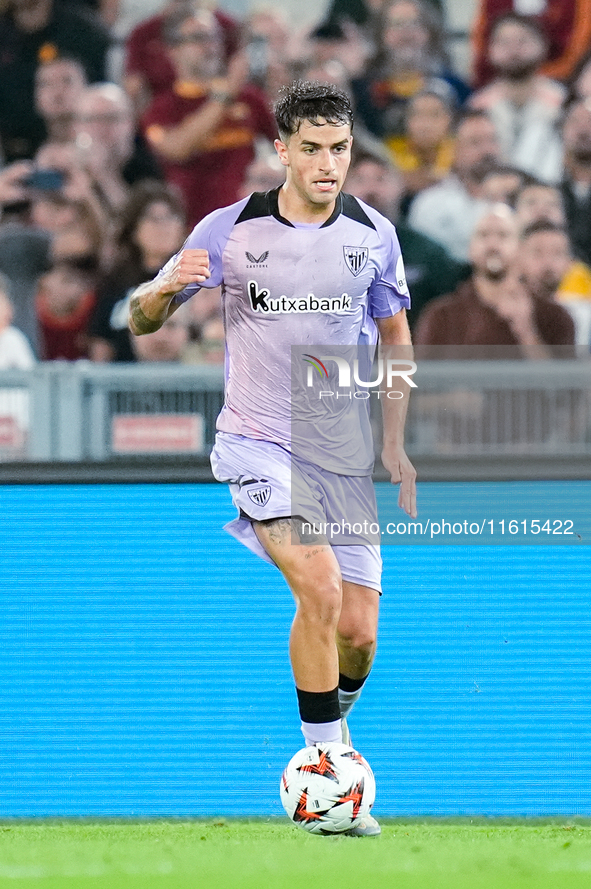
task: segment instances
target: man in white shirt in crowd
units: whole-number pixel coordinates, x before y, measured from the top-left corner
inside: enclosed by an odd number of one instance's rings
[[[483,185],[486,175],[500,162],[500,149],[495,127],[485,112],[477,110],[468,110],[462,113],[457,128],[453,172],[438,184],[420,192],[413,201],[408,218],[409,225],[441,244],[453,257],[461,262],[467,262],[469,257],[469,245],[476,223],[482,215],[488,204],[483,191]]]

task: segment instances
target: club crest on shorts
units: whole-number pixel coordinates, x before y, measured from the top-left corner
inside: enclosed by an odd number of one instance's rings
[[[260,507],[264,507],[267,503],[271,494],[271,485],[264,485],[253,489],[249,488],[247,492],[249,497],[253,503]]]
[[[362,247],[344,246],[343,248],[345,260],[348,267],[354,276],[358,276],[365,267],[368,261],[369,255],[369,251],[368,247]]]

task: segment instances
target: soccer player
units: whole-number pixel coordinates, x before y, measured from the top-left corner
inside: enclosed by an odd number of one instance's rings
[[[352,108],[345,93],[329,84],[296,82],[283,91],[274,110],[280,136],[274,145],[287,175],[280,188],[252,195],[201,220],[180,250],[153,280],[136,289],[130,303],[130,329],[138,336],[158,329],[177,307],[204,287],[222,286],[227,355],[225,403],[217,423],[218,432],[211,460],[215,477],[228,483],[240,516],[226,528],[255,552],[278,567],[292,590],[297,605],[290,638],[290,655],[306,744],[350,741],[345,719],[369,674],[375,653],[382,562],[376,543],[359,542],[330,545],[326,536],[309,530],[310,520],[339,520],[338,505],[370,504],[374,497],[371,475],[374,454],[361,446],[331,448],[330,436],[320,437],[303,456],[291,451],[291,347],[324,344],[333,348],[377,343],[378,333],[383,348],[411,345],[405,309],[410,303],[397,236],[391,223],[370,207],[341,191],[351,159]],[[403,430],[407,391],[403,399],[383,397],[384,441],[382,460],[394,483],[400,483],[399,504],[411,517],[416,515],[415,471],[403,448]],[[305,513],[292,511],[292,478],[304,492]],[[372,836],[381,832],[373,816],[352,831],[357,835]],[[346,407],[335,427],[351,421],[347,399],[331,399]]]

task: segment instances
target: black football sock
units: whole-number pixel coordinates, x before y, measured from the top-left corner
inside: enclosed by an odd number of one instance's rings
[[[307,746],[319,743],[341,742],[341,714],[337,687],[331,691],[323,692],[309,692],[296,688],[303,733]]]

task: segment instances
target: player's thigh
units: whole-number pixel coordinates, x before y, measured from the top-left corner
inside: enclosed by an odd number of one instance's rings
[[[283,518],[252,522],[258,539],[284,576],[298,602],[305,604],[320,600],[326,605],[340,608],[342,595],[342,582],[340,568],[332,548],[322,536],[315,539],[302,539],[301,520],[297,518],[285,517]]]

